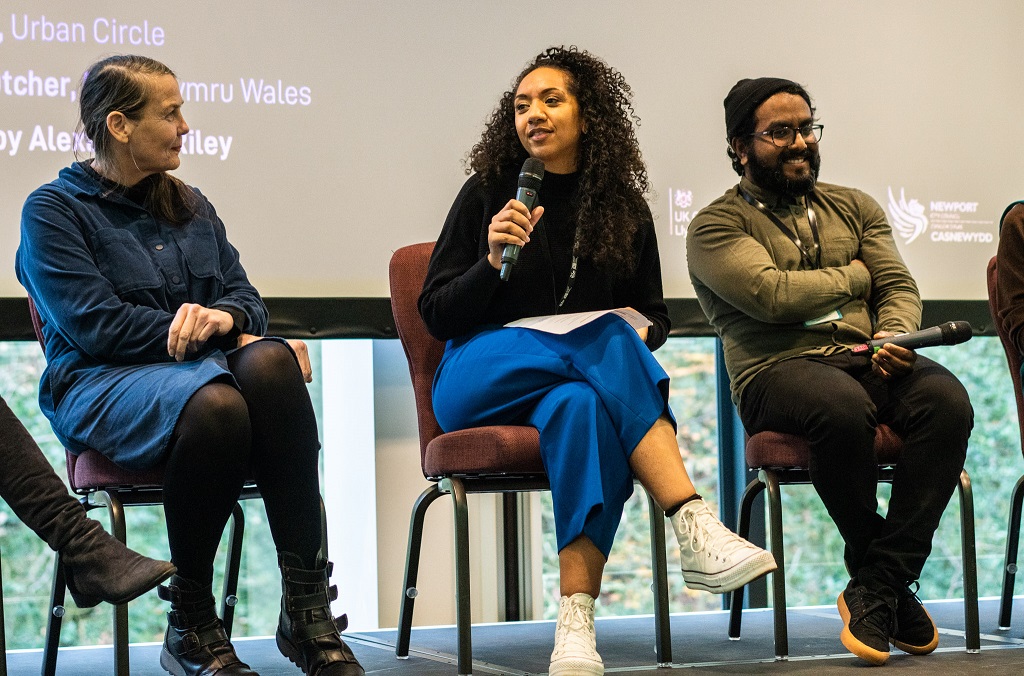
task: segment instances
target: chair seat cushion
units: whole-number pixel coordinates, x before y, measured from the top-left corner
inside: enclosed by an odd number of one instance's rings
[[[124,486],[163,486],[164,469],[163,465],[145,470],[128,470],[117,465],[96,450],[89,449],[78,455],[67,454],[69,479],[73,489],[77,491]]]
[[[809,467],[810,447],[806,438],[798,435],[772,431],[763,431],[755,434],[748,439],[745,452],[747,465],[752,468],[763,467],[792,467],[805,468]],[[874,449],[880,465],[894,464],[898,459],[903,444],[898,435],[886,425],[879,425],[876,430]]]
[[[525,426],[487,426],[441,434],[429,442],[426,448],[422,464],[424,475],[429,478],[457,475],[504,475],[545,474],[540,452],[537,428]]]

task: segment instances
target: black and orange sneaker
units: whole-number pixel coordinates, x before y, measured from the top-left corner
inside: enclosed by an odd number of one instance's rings
[[[936,625],[917,596],[918,583],[914,582],[910,587],[901,588],[897,591],[896,626],[890,641],[896,648],[913,655],[926,655],[935,650],[939,641],[939,636]]]
[[[874,665],[884,664],[889,656],[889,644],[895,628],[896,596],[890,589],[871,590],[852,580],[837,600],[837,606],[844,623],[841,638],[843,645],[855,655]]]

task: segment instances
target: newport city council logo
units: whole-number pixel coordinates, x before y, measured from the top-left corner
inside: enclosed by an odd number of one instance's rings
[[[674,189],[670,188],[668,192],[669,198],[669,235],[674,236],[685,236],[690,222],[697,212],[692,209],[693,201],[693,194],[691,190],[685,189]]]
[[[960,201],[930,200],[926,203],[913,198],[907,199],[904,189],[900,187],[898,200],[891,185],[888,189],[888,210],[893,231],[906,244],[912,243],[927,231],[926,240],[937,243],[963,244],[978,243],[990,243],[994,241],[995,222],[990,219],[978,219],[979,201]]]
[[[893,230],[908,244],[912,242],[927,229],[929,223],[928,218],[924,215],[925,211],[924,207],[917,199],[906,200],[904,189],[901,187],[899,200],[895,199],[891,185],[888,189],[888,209]]]

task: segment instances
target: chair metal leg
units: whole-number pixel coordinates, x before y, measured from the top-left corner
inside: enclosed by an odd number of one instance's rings
[[[1015,577],[1017,570],[1018,549],[1021,526],[1022,514],[1024,507],[1024,476],[1021,476],[1016,483],[1011,494],[1011,507],[1007,535],[1007,540],[998,624],[999,630],[1009,630],[1011,626],[1011,615]]]
[[[668,666],[672,661],[672,652],[666,553],[665,526],[665,514],[648,492],[647,496],[651,534],[651,547],[653,582],[653,591],[655,599],[655,624],[656,658],[659,666]]]
[[[119,676],[130,676],[129,653],[129,638],[128,605],[124,603],[114,606],[113,628],[114,632],[114,651],[115,673]],[[126,544],[126,524],[123,504],[116,495],[100,490],[92,494],[94,504],[106,504],[110,520],[112,535],[121,542]]]
[[[963,567],[965,627],[966,648],[968,653],[976,653],[980,651],[980,639],[976,550],[975,539],[973,494],[970,477],[965,470],[961,472],[959,486]]]
[[[226,556],[226,566],[221,603],[221,617],[226,635],[230,639],[232,630],[234,610],[238,601],[237,594],[241,555],[244,531],[244,512],[240,504],[236,502],[232,509],[231,519]]]
[[[396,658],[403,659],[408,658],[415,599],[418,594],[417,588],[418,568],[420,557],[424,520],[427,509],[442,493],[436,483],[424,490],[414,504],[411,517],[403,591],[401,602],[396,647]]]
[[[754,501],[765,488],[765,484],[758,479],[754,479],[747,486],[742,495],[736,533],[745,539],[749,535],[751,515]],[[745,586],[741,586],[731,593],[730,605],[729,640],[739,640],[741,636],[742,611],[744,600]]]
[[[787,611],[785,583],[784,546],[782,523],[782,506],[780,488],[777,475],[772,469],[762,469],[759,473],[759,480],[765,484],[767,491],[767,500],[769,511],[770,547],[777,564],[777,570],[772,573],[773,595],[772,603],[773,607],[776,660],[788,660],[788,642]]]
[[[502,566],[503,574],[500,583],[503,593],[503,606],[499,616],[502,621],[511,622],[521,620],[525,604],[521,592],[524,580],[520,556],[522,549],[520,538],[519,494],[506,492],[500,495],[501,503],[502,545]]]
[[[55,676],[56,666],[62,620],[65,610],[66,579],[60,562],[59,555],[55,555],[54,583],[51,594],[50,615],[48,619],[42,668],[42,676]],[[113,614],[114,650],[114,673],[118,676],[130,676],[128,621],[128,604],[115,605]],[[106,506],[111,524],[111,534],[121,542],[126,543],[126,529],[123,504],[116,496],[105,491],[99,490],[81,499],[83,506],[88,510]]]
[[[42,669],[42,676],[55,676],[59,642],[60,630],[65,609],[66,580],[64,575],[63,568],[60,563],[59,555],[54,554],[54,570],[50,604],[50,612],[48,617]]]
[[[0,574],[0,676],[7,676],[6,646],[5,627],[3,607],[3,595],[2,574]]]
[[[449,489],[453,499],[455,530],[456,595],[456,619],[458,638],[458,675],[463,676],[472,673],[471,603],[469,551],[468,507],[466,493],[461,480],[454,478],[448,478],[441,481]]]

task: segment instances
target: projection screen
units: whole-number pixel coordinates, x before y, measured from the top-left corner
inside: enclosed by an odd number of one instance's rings
[[[6,0],[0,20],[0,297],[24,296],[12,272],[22,202],[27,194],[87,151],[75,133],[77,86],[86,65],[111,53],[143,53],[165,62],[179,75],[189,124],[179,176],[202,190],[218,209],[254,283],[268,297],[387,297],[387,262],[395,247],[434,239],[465,176],[463,161],[498,98],[524,64],[547,45],[579,45],[615,65],[633,87],[642,149],[648,164],[667,297],[692,298],[685,262],[684,233],[693,213],[737,182],[725,153],[722,99],[738,78],[771,75],[795,79],[809,88],[824,126],[821,180],[860,187],[879,201],[891,217],[898,244],[927,299],[984,299],[984,265],[996,248],[998,218],[1009,201],[1024,196],[1024,161],[1017,129],[1024,100],[1018,52],[1024,5],[1018,1],[876,0],[807,3],[661,0],[547,2],[540,5],[492,1],[274,2],[230,0],[116,4],[78,0]]]

